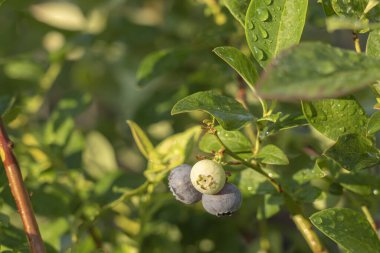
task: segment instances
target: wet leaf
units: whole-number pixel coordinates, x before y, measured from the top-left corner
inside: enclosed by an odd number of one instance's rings
[[[172,109],[171,115],[175,115],[176,114],[198,110],[206,112],[213,116],[225,130],[235,130],[240,128],[249,122],[253,120],[253,116],[248,112],[244,109],[242,105],[234,99],[226,96],[221,95],[213,91],[206,91],[202,92],[198,92],[187,97],[177,102]]]
[[[376,253],[380,251],[380,242],[375,232],[363,215],[353,210],[346,208],[330,208],[313,214],[310,219],[314,226],[316,227],[327,236],[351,253]]]
[[[380,59],[373,58],[362,54],[358,54],[353,51],[333,47],[329,45],[318,42],[306,42],[285,51],[276,59],[271,62],[266,71],[259,81],[257,87],[259,94],[266,98],[275,98],[279,100],[292,101],[299,99],[310,100],[321,98],[330,98],[348,94],[363,88],[377,80],[380,79],[380,74],[378,67],[380,63]]]
[[[283,50],[299,42],[304,28],[308,4],[308,0],[268,0],[264,1],[251,1],[247,11],[245,23],[246,39],[253,55],[262,67],[265,67],[270,60]]]

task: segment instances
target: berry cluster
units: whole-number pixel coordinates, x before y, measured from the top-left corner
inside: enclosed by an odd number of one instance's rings
[[[230,183],[226,183],[226,176],[225,172],[220,164],[214,161],[208,160],[201,160],[192,166],[185,164],[178,166],[172,170],[169,176],[169,187],[176,199],[185,204],[193,204],[201,200],[205,210],[211,214],[218,216],[223,216],[230,215],[240,208],[242,201],[242,196],[239,189],[234,185]]]

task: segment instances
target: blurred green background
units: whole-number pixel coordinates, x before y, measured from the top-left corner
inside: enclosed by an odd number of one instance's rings
[[[256,219],[257,203],[264,201],[263,196],[257,195],[246,197],[241,212],[229,218],[216,218],[204,212],[200,205],[185,206],[175,201],[168,191],[165,178],[148,196],[135,196],[98,216],[101,207],[118,198],[123,191],[135,188],[143,183],[146,160],[139,152],[126,123],[127,119],[137,122],[155,144],[200,122],[206,115],[196,113],[172,117],[169,112],[176,101],[196,91],[214,89],[221,90],[234,97],[238,90],[237,75],[212,53],[213,48],[224,45],[234,46],[248,53],[243,30],[223,6],[212,0],[114,0],[42,1],[0,0],[0,99],[14,99],[13,109],[7,114],[5,120],[15,146],[15,152],[19,160],[48,252],[228,252],[259,252],[259,231],[267,231],[274,252],[308,252],[307,247],[286,213],[281,212],[269,220],[267,226]],[[18,214],[2,168],[0,178],[0,252],[28,252],[26,241]],[[352,48],[351,34],[347,32],[326,33],[323,10],[316,1],[311,1],[303,40],[323,40],[339,46]],[[256,100],[249,96],[250,102],[255,109]],[[283,143],[295,141],[284,137]],[[296,139],[300,140],[305,137],[301,134]],[[196,160],[193,154],[189,162]]]

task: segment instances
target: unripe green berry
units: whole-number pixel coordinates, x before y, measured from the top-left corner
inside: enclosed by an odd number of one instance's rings
[[[222,189],[225,184],[226,180],[226,176],[225,172],[220,164],[214,161],[210,160],[201,160],[195,164],[192,168],[190,176],[193,186],[200,192],[204,194],[216,194]]]

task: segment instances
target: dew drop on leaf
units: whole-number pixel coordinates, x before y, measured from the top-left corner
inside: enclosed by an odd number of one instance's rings
[[[257,16],[260,21],[265,21],[269,19],[269,14],[268,10],[263,8],[259,8],[258,10],[257,8]]]
[[[253,41],[257,41],[258,40],[258,36],[254,33],[253,34]]]
[[[335,65],[330,62],[321,62],[317,67],[317,71],[322,74],[326,75],[331,73],[335,71]]]
[[[374,189],[373,192],[374,195],[379,195],[379,190],[378,189]]]
[[[253,21],[248,21],[247,28],[251,30],[255,28],[254,23]]]
[[[340,127],[339,130],[342,134],[343,133],[346,131],[345,127]]]
[[[314,220],[315,223],[319,225],[323,223],[323,221],[321,217],[316,217]]]
[[[258,60],[262,60],[264,57],[264,52],[260,49],[256,47],[254,47],[254,49],[255,55]]]
[[[273,1],[271,0],[264,0],[264,1],[266,5],[271,5]]]
[[[268,38],[268,34],[266,30],[262,27],[260,25],[259,29],[261,36],[261,37],[265,39]]]

